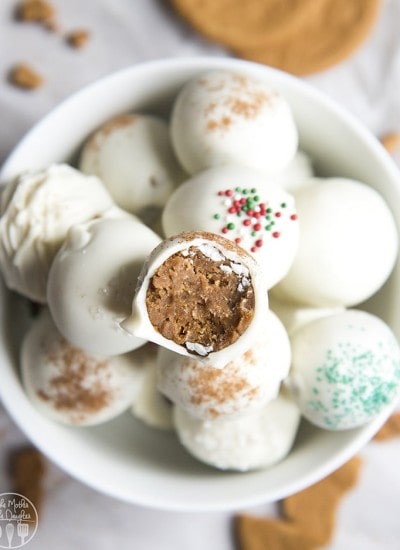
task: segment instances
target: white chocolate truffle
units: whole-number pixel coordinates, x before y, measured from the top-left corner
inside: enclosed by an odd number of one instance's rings
[[[287,303],[276,299],[272,290],[269,294],[269,304],[270,310],[274,312],[283,324],[289,336],[300,327],[314,320],[344,311],[344,307],[328,308],[321,308],[301,306],[291,303]]]
[[[300,234],[299,248],[295,259],[287,275],[273,290],[277,297],[300,304],[321,307],[352,306],[365,300],[379,290],[391,273],[398,254],[398,234],[393,216],[386,202],[374,189],[360,182],[343,178],[316,179],[294,193],[299,216]]]
[[[276,399],[268,403],[263,410],[238,418],[219,418],[215,420],[201,420],[192,416],[185,410],[176,406],[174,410],[174,421],[176,430],[181,443],[191,454],[201,461],[222,470],[228,469],[232,470],[245,471],[269,467],[282,460],[290,451],[294,442],[300,420],[300,412],[294,402],[282,393]]]
[[[5,280],[8,287],[37,302],[45,303],[47,279],[52,260],[65,238],[68,230],[74,224],[84,222],[99,216],[113,205],[113,201],[105,188],[97,178],[86,176],[69,166],[63,165],[53,165],[46,169],[24,173],[8,185],[3,194],[1,204],[0,233],[0,265]]]
[[[132,307],[132,315],[122,323],[123,328],[136,336],[147,339],[182,355],[207,359],[217,368],[221,368],[233,358],[245,352],[252,345],[264,321],[268,305],[267,291],[262,273],[253,258],[234,243],[217,235],[205,232],[187,232],[165,240],[151,254],[142,271]]]
[[[150,343],[136,351],[136,353],[142,352],[142,360],[145,371],[144,374],[144,379],[139,391],[134,400],[131,410],[132,414],[150,427],[169,431],[174,429],[172,415],[172,405],[159,391],[157,385],[157,372],[156,365],[158,346]]]
[[[100,424],[116,417],[129,408],[142,383],[143,373],[142,363],[136,359],[135,352],[111,358],[107,358],[88,354],[67,342],[57,330],[47,309],[44,309],[32,325],[24,339],[21,352],[21,363],[23,384],[30,400],[44,415],[61,423],[78,426],[86,426]]]
[[[235,165],[230,165],[209,169],[193,177],[179,187],[168,200],[163,212],[162,221],[165,234],[169,236],[188,230],[202,230],[220,234],[238,244],[253,256],[263,270],[267,288],[271,288],[285,276],[294,260],[298,248],[299,226],[293,197],[282,188],[267,181],[265,177],[253,170]]]
[[[179,93],[174,104],[171,119],[171,136],[174,149],[183,167],[192,174],[210,167],[225,164],[236,163],[271,174],[278,172],[288,165],[296,153],[298,142],[298,134],[289,104],[282,96],[265,82],[244,74],[220,70],[203,74],[189,81]]]
[[[270,401],[278,396],[281,381],[288,375],[291,359],[290,342],[284,327],[275,314],[268,310],[264,326],[254,345],[242,355],[232,360],[221,369],[217,369],[198,360],[181,356],[163,348],[159,350],[157,367],[159,390],[173,402],[193,416],[202,419],[213,419],[225,416],[234,417],[260,410]]]
[[[79,224],[70,229],[65,242],[54,259],[49,276],[47,295],[48,304],[56,325],[63,336],[74,345],[90,353],[101,355],[116,355],[133,350],[144,344],[145,340],[129,334],[118,324],[129,315],[138,277],[145,261],[152,250],[160,242],[160,238],[141,222],[132,216],[96,220],[85,224]]]
[[[176,159],[170,143],[168,124],[162,119],[154,116],[135,114],[126,114],[114,118],[107,122],[92,135],[83,147],[80,162],[80,167],[83,172],[96,175],[102,179],[116,203],[121,207],[133,213],[138,213],[150,207],[162,207],[175,186],[181,182],[185,176]]]
[[[374,418],[399,395],[400,383],[400,349],[395,337],[389,327],[380,319],[370,314],[355,310],[350,310],[316,320],[297,330],[291,337],[292,349],[292,366],[287,382],[287,386],[297,403],[302,413],[310,422],[324,429],[335,430],[349,429],[361,426]]]
[[[283,188],[290,193],[292,193],[308,183],[310,179],[314,177],[314,170],[310,156],[302,151],[298,151],[293,159],[282,171],[267,178],[270,182]]]

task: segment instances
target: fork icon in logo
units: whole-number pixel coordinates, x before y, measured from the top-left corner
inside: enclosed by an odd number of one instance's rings
[[[29,524],[25,523],[18,523],[17,526],[17,533],[18,535],[21,539],[21,545],[23,545],[25,544],[25,540],[28,536],[29,532]]]

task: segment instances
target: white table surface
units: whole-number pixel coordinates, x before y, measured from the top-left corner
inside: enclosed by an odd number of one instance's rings
[[[209,55],[226,56],[227,52],[196,36],[165,8],[165,0],[52,0],[62,31],[86,27],[92,34],[87,46],[81,50],[74,50],[65,45],[59,34],[51,34],[34,25],[21,25],[12,20],[12,12],[17,0],[0,0],[0,163],[33,124],[63,99],[86,84],[106,74],[138,62],[165,57]],[[177,513],[152,510],[119,502],[96,492],[66,475],[50,463],[46,480],[46,498],[37,534],[27,547],[33,550],[95,549],[126,548],[137,550],[234,550],[231,532],[232,513]],[[307,78],[308,82],[335,99],[360,119],[377,135],[400,128],[400,0],[383,0],[380,17],[370,37],[357,53],[334,68]],[[398,550],[400,546],[400,438],[384,443],[371,442],[363,451],[364,463],[360,483],[343,501],[339,511],[337,531],[329,550]],[[0,493],[11,489],[6,470],[7,452],[26,442],[25,438],[0,406]],[[47,81],[42,88],[33,92],[24,92],[8,85],[5,77],[10,65],[23,60],[38,68]],[[275,515],[277,506],[271,504],[245,510],[255,514]]]

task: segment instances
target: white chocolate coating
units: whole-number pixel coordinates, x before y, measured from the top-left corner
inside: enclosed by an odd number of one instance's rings
[[[300,233],[299,248],[294,261],[287,275],[274,290],[277,297],[300,304],[319,307],[352,306],[365,300],[379,290],[391,273],[398,254],[398,234],[393,216],[388,206],[380,195],[372,188],[359,182],[343,178],[314,179],[294,194],[299,217]]]
[[[322,308],[299,306],[296,304],[283,302],[275,298],[273,289],[269,294],[269,304],[270,310],[274,312],[283,324],[289,336],[299,328],[308,323],[314,320],[344,311],[344,307],[328,308]]]
[[[216,420],[201,420],[194,417],[180,407],[174,407],[174,419],[176,431],[183,446],[194,456],[201,461],[220,469],[227,470],[247,471],[272,466],[284,458],[289,452],[296,436],[300,420],[300,412],[294,402],[282,393],[277,398],[267,404],[261,411],[237,418],[220,418]]]
[[[80,167],[83,172],[96,175],[101,178],[117,204],[121,207],[133,213],[138,213],[149,207],[162,207],[175,186],[181,182],[185,176],[175,157],[170,141],[168,125],[163,119],[154,116],[135,114],[126,114],[114,118],[106,123],[95,132],[85,144],[81,154]]]
[[[271,174],[278,172],[288,165],[293,158],[297,149],[298,141],[297,131],[290,107],[286,100],[265,82],[240,73],[219,70],[203,74],[187,82],[179,93],[175,101],[171,117],[171,136],[174,149],[183,167],[192,174],[213,166],[234,163],[239,164]]]
[[[165,240],[152,252],[145,264],[139,279],[139,283],[132,305],[132,314],[120,325],[130,333],[158,344],[177,353],[187,356],[195,355],[199,358],[203,358],[216,368],[221,368],[232,359],[244,353],[252,344],[257,337],[259,331],[264,322],[266,312],[268,308],[268,296],[263,275],[253,258],[240,248],[223,238],[209,233],[201,232],[187,232]],[[166,338],[151,324],[146,304],[146,297],[151,279],[159,267],[172,256],[177,253],[189,254],[189,248],[198,249],[201,253],[218,262],[225,259],[230,262],[232,272],[237,274],[238,280],[238,288],[248,286],[249,280],[253,287],[255,300],[253,317],[248,327],[234,343],[218,351],[195,342],[186,341],[184,345],[178,344],[171,339]]]
[[[150,427],[170,431],[174,429],[172,415],[172,406],[160,392],[157,387],[157,372],[156,365],[158,346],[152,344],[148,344],[136,352],[143,351],[143,365],[145,370],[143,382],[137,395],[132,405],[131,411],[134,416],[142,421]]]
[[[235,165],[230,165],[209,169],[194,176],[179,187],[172,195],[165,206],[162,218],[163,228],[167,237],[183,231],[192,230],[201,230],[216,233],[236,242],[254,257],[264,272],[267,287],[271,288],[286,275],[294,260],[298,248],[299,228],[293,197],[282,188],[269,182],[264,176],[253,170]]]
[[[349,310],[331,316],[315,320],[299,329],[291,335],[292,351],[292,367],[286,384],[302,413],[310,422],[324,429],[335,430],[349,429],[363,425],[375,417],[400,394],[400,349],[395,337],[387,325],[380,319],[370,314],[355,310]]]
[[[47,295],[48,303],[54,320],[59,330],[67,340],[88,352],[103,355],[116,355],[133,350],[144,344],[145,340],[129,334],[120,327],[119,323],[129,314],[139,274],[147,257],[156,245],[160,242],[160,238],[141,222],[131,215],[113,219],[101,219],[85,224],[76,225],[69,231],[66,241],[55,257],[49,276]]]
[[[119,415],[130,407],[142,383],[144,370],[135,352],[111,358],[90,355],[68,343],[57,330],[47,309],[43,309],[39,318],[34,321],[23,342],[21,353],[22,378],[25,390],[32,403],[45,415],[52,419],[65,424],[79,426],[88,426],[103,423]]]
[[[291,162],[281,171],[273,175],[266,175],[268,181],[283,188],[290,193],[292,193],[301,188],[302,186],[307,185],[308,181],[314,176],[314,170],[312,160],[309,155],[302,151],[298,151]]]
[[[8,287],[37,302],[45,303],[47,279],[52,260],[65,238],[69,228],[75,224],[87,221],[102,214],[114,204],[104,185],[95,176],[86,176],[69,166],[62,165],[53,165],[46,169],[24,173],[8,185],[2,196],[0,226],[0,266]]]
[[[291,359],[290,343],[286,331],[276,315],[268,310],[263,329],[254,345],[242,355],[232,360],[220,370],[192,358],[187,358],[160,347],[157,365],[159,390],[178,406],[185,409],[190,415],[204,420],[225,417],[237,417],[262,409],[268,402],[277,397],[281,381],[288,375]]]

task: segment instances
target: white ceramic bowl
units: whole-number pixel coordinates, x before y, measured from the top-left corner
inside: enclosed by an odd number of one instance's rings
[[[293,449],[287,458],[273,468],[244,474],[218,471],[201,464],[187,454],[173,435],[148,428],[128,413],[100,427],[86,428],[71,428],[56,424],[43,416],[30,404],[23,391],[18,373],[18,347],[27,319],[26,309],[22,301],[2,287],[0,293],[1,304],[0,331],[0,395],[7,410],[19,426],[39,449],[67,472],[96,489],[129,502],[158,508],[181,510],[211,510],[234,509],[282,498],[317,481],[338,467],[358,451],[374,434],[391,411],[387,408],[375,421],[360,429],[341,432],[329,432],[314,428],[304,422]],[[159,61],[133,67],[110,76],[86,88],[63,103],[31,130],[14,151],[4,166],[0,178],[2,183],[25,169],[43,167],[53,162],[71,159],[89,133],[110,117],[133,109],[152,112],[167,112],[178,89],[189,78],[207,70],[224,68],[237,70],[267,79],[287,97],[293,109],[300,133],[302,148],[313,156],[320,174],[354,177],[373,186],[386,198],[400,227],[400,177],[396,167],[379,143],[354,119],[331,101],[301,81],[275,70],[242,61],[214,58],[197,58]],[[389,282],[368,304],[368,308],[383,318],[400,336],[400,267],[398,263]]]

